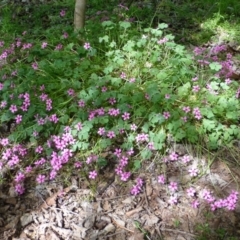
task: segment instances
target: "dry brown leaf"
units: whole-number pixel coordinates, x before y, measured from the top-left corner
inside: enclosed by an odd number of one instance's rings
[[[142,220],[143,218],[146,222],[145,224],[148,226],[152,226],[160,221],[160,219],[156,216],[153,214],[150,215],[146,214],[142,216]]]
[[[137,208],[127,212],[126,213],[125,215],[128,217],[143,210],[143,207],[139,207]]]
[[[52,196],[48,197],[44,203],[40,206],[40,209],[45,208],[49,208],[47,207],[51,206],[55,205],[57,197],[58,197],[58,193],[54,193]]]

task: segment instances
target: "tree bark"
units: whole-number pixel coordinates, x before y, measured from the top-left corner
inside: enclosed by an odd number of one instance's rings
[[[85,21],[85,16],[86,4],[86,0],[76,0],[75,4],[74,21],[74,30],[77,31],[82,28],[84,27]]]

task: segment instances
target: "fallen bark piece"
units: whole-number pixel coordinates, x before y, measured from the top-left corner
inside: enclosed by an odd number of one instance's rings
[[[71,225],[73,229],[73,238],[76,239],[77,239],[78,236],[79,238],[80,240],[80,237],[84,239],[85,239],[86,235],[86,233],[87,229],[79,225],[72,223]]]
[[[126,213],[125,215],[128,217],[143,210],[143,207],[139,207],[137,208],[127,212]]]
[[[107,234],[112,232],[113,233],[115,231],[116,227],[111,223],[107,225],[100,233],[101,234]]]
[[[72,233],[73,232],[69,229],[60,228],[55,226],[51,226],[52,229],[57,233],[64,239],[69,239],[70,236],[71,238]]]
[[[33,218],[32,214],[28,213],[25,214],[20,218],[21,226],[24,227],[32,222],[33,222]]]
[[[85,221],[83,225],[84,227],[88,229],[92,228],[95,222],[95,220],[96,216],[94,215],[90,215]]]

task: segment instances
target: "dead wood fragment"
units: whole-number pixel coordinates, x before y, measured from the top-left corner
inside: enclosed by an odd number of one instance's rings
[[[139,207],[137,208],[127,212],[126,213],[125,215],[128,217],[130,217],[130,216],[143,210],[143,207]]]

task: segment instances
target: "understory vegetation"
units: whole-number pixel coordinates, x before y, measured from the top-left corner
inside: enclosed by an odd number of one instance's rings
[[[101,2],[96,0],[89,3],[85,29],[75,33],[72,26],[74,1],[62,1],[55,3],[38,4],[37,10],[33,5],[20,5],[12,12],[13,5],[3,3],[0,10],[2,14],[0,25],[1,38],[0,43],[0,111],[1,131],[0,168],[4,173],[0,179],[2,185],[12,181],[17,193],[21,195],[28,189],[25,180],[32,177],[38,185],[61,176],[68,178],[74,171],[88,179],[94,187],[102,170],[111,164],[119,180],[124,183],[129,181],[133,182],[130,193],[136,195],[140,193],[144,185],[144,179],[138,176],[138,172],[145,163],[154,161],[157,165],[170,162],[178,164],[187,169],[193,181],[205,172],[200,163],[192,162],[192,156],[188,155],[181,156],[178,152],[169,150],[172,143],[191,144],[204,151],[215,153],[224,147],[234,149],[240,138],[239,118],[240,108],[240,92],[239,79],[234,78],[236,68],[234,53],[229,52],[227,41],[236,41],[240,37],[238,24],[231,26],[232,22],[239,22],[238,12],[226,4],[209,1],[205,7],[212,5],[208,11],[197,1],[177,6],[171,1],[160,1],[155,10],[149,1],[141,1],[130,5],[113,1],[107,7]],[[185,193],[192,198],[192,207],[198,208],[202,200],[206,201],[212,211],[221,208],[234,211],[238,198],[238,189],[233,189],[229,196],[218,198],[214,193],[207,190],[199,194],[192,184]],[[159,184],[166,184],[169,190],[169,204],[178,204],[178,183],[169,181],[164,171],[159,173],[158,180]],[[211,47],[201,44],[214,39],[218,39]],[[187,7],[202,10],[195,16],[196,12],[188,12]],[[173,19],[180,20],[174,25]]]

